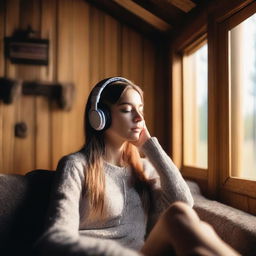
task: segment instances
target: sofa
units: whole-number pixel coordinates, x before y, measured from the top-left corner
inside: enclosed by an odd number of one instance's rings
[[[234,248],[243,255],[250,256],[256,256],[256,216],[247,213],[242,211],[213,200],[210,200],[203,196],[198,186],[195,182],[187,181],[195,202],[194,207],[200,218],[200,219],[205,221],[211,224],[217,233],[223,240]]]
[[[48,206],[51,185],[54,177],[54,172],[46,170],[35,170],[24,175],[4,174],[0,174],[0,255],[5,256],[21,255],[34,256],[32,249],[34,243],[43,231],[44,225],[44,219]],[[220,237],[243,255],[256,255],[256,217],[241,211],[212,200],[205,198],[202,194],[197,184],[191,181],[187,181],[195,201],[195,208],[201,219],[211,224],[220,236]]]
[[[0,255],[5,256],[13,256],[19,255],[34,256],[32,250],[32,246],[42,232],[44,227],[44,219],[48,206],[51,183],[52,183],[54,175],[54,171],[38,170],[34,170],[25,175],[5,174],[0,174]]]

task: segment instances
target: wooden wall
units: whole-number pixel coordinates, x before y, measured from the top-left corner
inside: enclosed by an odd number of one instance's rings
[[[83,145],[83,118],[85,102],[92,86],[103,77],[122,75],[132,80],[144,89],[146,106],[145,111],[146,120],[151,133],[157,136],[163,144],[166,140],[167,123],[164,110],[164,83],[168,84],[163,73],[166,68],[163,64],[164,55],[161,51],[162,47],[126,25],[122,24],[115,19],[83,0],[1,0],[0,5],[0,76],[19,79],[66,82],[74,82],[76,87],[76,98],[72,110],[68,112],[57,109],[54,104],[41,97],[23,96],[17,99],[13,104],[7,105],[0,102],[0,172],[9,173],[24,173],[35,168],[54,169],[60,157],[78,149]],[[38,32],[38,37],[50,39],[50,45],[49,66],[38,66],[18,64],[13,64],[3,57],[3,37],[12,35],[15,29],[25,29],[29,25]],[[25,122],[28,127],[28,137],[23,139],[14,137],[14,124],[21,121]],[[158,116],[157,127],[155,120]]]

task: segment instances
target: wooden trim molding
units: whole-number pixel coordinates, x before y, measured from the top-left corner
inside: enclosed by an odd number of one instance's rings
[[[173,51],[171,55],[172,65],[172,121],[172,132],[171,149],[171,153],[173,160],[178,167],[186,177],[202,179],[207,181],[207,174],[208,170],[184,165],[184,155],[183,157],[184,149],[184,145],[183,136],[184,132],[183,128],[184,122],[183,117],[184,113],[183,98],[183,73],[184,71],[182,67],[182,54],[186,54],[191,53],[200,47],[205,43],[207,39],[207,35],[204,31],[201,35],[197,37],[197,40],[194,40],[194,35],[191,36],[190,40],[186,41],[191,43],[185,47],[187,48],[182,49],[178,47],[176,48],[174,43]]]
[[[255,210],[251,207],[256,201],[256,181],[246,179],[242,178],[232,177],[234,162],[232,164],[231,146],[232,148],[231,141],[234,142],[231,137],[231,111],[231,91],[229,78],[229,48],[228,35],[229,31],[251,15],[256,12],[256,2],[252,3],[235,14],[230,16],[221,22],[216,19],[216,17],[212,17],[208,41],[213,45],[209,46],[210,58],[213,64],[209,73],[213,79],[211,83],[215,84],[215,104],[214,102],[216,114],[215,116],[216,130],[215,140],[216,144],[216,163],[213,169],[209,167],[208,190],[215,195],[218,190],[218,199],[223,202],[248,212],[255,214]]]
[[[199,36],[199,38],[190,43],[188,47],[186,47],[183,51],[184,54],[189,55],[194,53],[195,52],[204,45],[207,41],[207,33],[203,33],[203,35]]]
[[[171,30],[172,26],[163,20],[145,9],[136,3],[132,1],[128,0],[111,0],[121,6],[127,10],[131,12],[145,21],[153,26],[159,30],[166,32]]]
[[[206,169],[199,168],[188,166],[184,166],[181,168],[181,172],[184,177],[188,178],[192,178],[204,180],[207,180],[208,174],[208,170]]]
[[[190,11],[194,8],[196,7],[196,5],[193,1],[189,0],[171,0],[167,1],[170,2],[170,3],[184,12],[186,12],[186,13]]]
[[[180,55],[173,51],[171,56],[172,68],[172,107],[171,111],[172,115],[171,117],[172,119],[171,148],[171,152],[172,158],[174,162],[177,166],[179,168],[181,168],[183,159],[182,152],[182,126],[183,120],[182,115],[183,111],[182,106],[182,60]]]
[[[217,71],[218,76],[217,83],[217,94],[219,99],[219,103],[217,112],[219,127],[218,125],[217,137],[219,138],[218,145],[218,169],[220,172],[220,183],[223,188],[238,193],[256,198],[256,181],[248,180],[240,178],[231,177],[231,173],[234,173],[234,169],[237,162],[232,161],[232,148],[231,141],[235,141],[231,137],[231,96],[230,80],[229,71],[229,49],[228,34],[230,30],[255,13],[256,13],[256,1],[243,9],[238,13],[228,18],[223,22],[218,24],[217,45],[216,53],[218,51],[217,62]],[[239,152],[237,152],[238,156]]]
[[[256,181],[233,177],[229,177],[224,183],[223,185],[225,189],[235,192],[239,194],[246,195],[251,197],[256,198]]]
[[[230,101],[229,66],[229,52],[228,31],[256,12],[256,2],[247,0],[245,1],[240,0],[234,1],[223,0],[213,4],[208,8],[207,12],[190,23],[173,39],[171,47],[172,51],[171,57],[172,61],[172,131],[171,152],[175,163],[180,169],[183,176],[197,180],[197,182],[206,182],[206,187],[207,196],[238,208],[256,215],[255,207],[256,203],[256,181],[242,178],[233,177],[231,174],[232,167],[231,163],[230,108],[231,101]],[[208,51],[208,153],[208,170],[183,165],[183,145],[182,128],[183,124],[182,115],[183,111],[182,98],[182,54],[184,50],[191,51],[196,44],[197,40],[201,38],[204,33],[207,33]]]

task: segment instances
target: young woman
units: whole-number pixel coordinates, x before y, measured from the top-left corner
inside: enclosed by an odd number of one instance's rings
[[[198,250],[198,243],[180,246],[175,239],[179,239],[177,232],[185,233],[181,229],[188,230],[183,220],[188,220],[189,228],[194,225],[197,232],[192,228],[195,237],[205,231],[200,230],[201,223],[192,209],[193,201],[189,188],[176,167],[155,138],[150,136],[143,115],[143,94],[140,88],[127,79],[119,77],[113,77],[99,82],[92,91],[88,99],[85,112],[85,131],[86,143],[82,150],[64,157],[60,161],[57,168],[56,179],[53,189],[46,230],[36,246],[42,255],[112,255],[125,255],[129,256],[148,255],[171,255],[175,250],[177,254],[189,253]],[[211,245],[205,243],[203,249],[208,246],[208,252]],[[210,255],[223,255],[221,254],[206,254]],[[145,157],[141,158],[141,152]]]

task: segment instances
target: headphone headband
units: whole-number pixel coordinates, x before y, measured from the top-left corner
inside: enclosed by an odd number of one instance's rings
[[[130,83],[130,81],[122,77],[113,77],[108,79],[100,86],[96,87],[95,86],[92,92],[91,101],[91,107],[89,111],[89,120],[90,124],[94,129],[99,131],[104,129],[105,126],[108,119],[105,114],[103,110],[99,109],[98,108],[98,102],[99,104],[101,94],[104,88],[108,85],[113,82],[120,81],[126,82]]]
[[[97,110],[97,106],[99,102],[101,94],[104,88],[108,85],[113,82],[120,81],[126,82],[130,82],[130,81],[122,77],[113,77],[108,79],[99,87],[95,87],[93,90],[93,92],[91,98],[91,109],[96,110]]]

